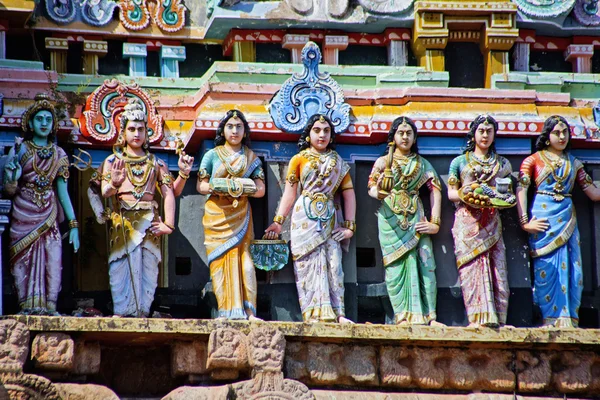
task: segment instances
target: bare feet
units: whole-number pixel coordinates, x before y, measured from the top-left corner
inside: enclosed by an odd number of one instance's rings
[[[337,320],[338,323],[343,324],[354,324],[354,322],[342,316],[339,316]]]
[[[259,321],[263,321],[262,319],[257,317],[253,315],[249,315],[248,318],[248,320],[252,322]]]
[[[227,318],[225,317],[218,317],[214,319],[214,321],[219,322],[223,322],[227,321]]]
[[[411,325],[409,321],[406,320],[402,320],[396,323],[396,324],[400,326],[406,326]]]

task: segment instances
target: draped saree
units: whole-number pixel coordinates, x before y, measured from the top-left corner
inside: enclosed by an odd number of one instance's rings
[[[205,242],[213,288],[218,304],[218,316],[230,319],[247,319],[248,315],[256,315],[257,282],[253,263],[249,249],[250,242],[254,237],[252,216],[248,197],[244,195],[235,199],[230,196],[211,194],[206,201],[203,221],[205,236]],[[240,152],[230,154],[222,145],[205,153],[200,166],[199,179],[230,178],[265,179],[260,159],[245,145]]]
[[[434,187],[441,190],[438,175],[429,162],[415,153],[407,157],[395,157],[392,169],[394,176],[394,185],[392,191],[382,202],[377,214],[378,220],[379,237],[385,270],[385,280],[389,296],[394,312],[395,323],[407,322],[413,324],[427,324],[436,319],[436,298],[437,292],[435,271],[436,267],[430,235],[422,235],[416,231],[415,224],[425,218],[423,207],[419,194],[419,189],[426,184],[432,191]],[[387,156],[377,159],[369,177],[369,188],[376,185],[386,166]]]
[[[559,327],[577,327],[579,322],[578,314],[583,290],[583,278],[580,239],[575,210],[571,197],[571,193],[576,182],[584,189],[592,184],[592,180],[584,170],[581,162],[569,154],[562,160],[562,165],[557,169],[544,149],[525,159],[520,168],[520,185],[526,188],[533,179],[536,189],[530,213],[538,219],[547,218],[550,226],[546,231],[529,235],[529,241],[534,270],[534,301],[541,309],[544,325],[553,325]]]

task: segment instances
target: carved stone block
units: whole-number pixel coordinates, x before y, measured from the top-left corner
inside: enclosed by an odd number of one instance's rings
[[[246,338],[244,334],[234,329],[228,328],[219,328],[211,333],[209,338],[208,349],[207,367],[211,372],[212,379],[223,380],[236,379],[239,375],[239,370],[247,369],[248,365]]]
[[[83,375],[96,374],[100,371],[101,353],[100,343],[96,342],[89,342],[79,341],[75,343],[73,373],[77,375]]]
[[[18,373],[22,372],[23,366],[27,358],[29,339],[29,331],[25,325],[14,320],[9,319],[0,321],[0,373],[7,373],[13,372]]]
[[[404,387],[409,387],[412,381],[412,374],[411,372],[414,361],[413,353],[406,348],[402,347],[382,346],[380,349],[380,366],[381,382],[383,386]]]
[[[347,349],[344,361],[345,371],[347,376],[352,379],[353,383],[364,385],[379,385],[379,378],[377,372],[377,356],[375,348],[371,346],[353,346]]]
[[[451,355],[443,349],[437,348],[431,348],[427,349],[423,348],[418,350],[418,357],[413,350],[410,357],[413,361],[412,372],[414,385],[424,389],[440,389],[444,388],[451,362]]]
[[[558,353],[556,358],[552,361],[552,370],[555,371],[553,378],[555,388],[561,393],[583,393],[588,391],[592,383],[592,366],[594,359],[594,353],[588,352],[578,352],[569,351]]]
[[[448,371],[448,385],[453,388],[463,390],[475,390],[508,391],[513,390],[515,386],[515,376],[511,369],[512,356],[510,352],[497,350],[471,350],[467,351],[460,349],[450,349],[451,359],[450,365]]]
[[[54,383],[62,399],[63,400],[119,400],[119,398],[112,390],[107,387],[100,385],[90,384]]]
[[[175,341],[171,347],[171,373],[173,377],[177,376],[194,374],[195,375],[205,374],[207,371],[207,344],[202,341],[185,342],[181,341]]]
[[[370,346],[351,346],[345,347],[333,344],[313,343],[308,343],[308,361],[307,366],[310,382],[314,384],[335,385],[378,385],[379,381],[377,373],[377,358],[375,348]]]
[[[248,337],[248,342],[249,346],[248,357],[249,365],[253,368],[253,372],[281,372],[285,353],[286,342],[283,334],[277,328],[266,325],[251,331]]]
[[[538,354],[530,351],[518,351],[516,354],[516,365],[518,385],[519,391],[526,392],[533,392],[544,391],[549,388],[551,383],[552,373],[550,362],[550,357],[548,353],[542,353]]]
[[[49,370],[59,370],[68,371],[73,368],[74,361],[74,343],[70,336],[62,333],[42,333],[35,336],[33,341],[31,358],[34,360],[36,367]]]
[[[63,400],[54,384],[49,380],[43,377],[31,374],[13,373],[0,374],[0,397],[13,400]]]
[[[288,342],[286,346],[285,365],[285,374],[288,378],[303,381],[308,381],[310,378],[307,366],[308,355],[307,344],[300,342]]]
[[[308,369],[311,382],[316,384],[331,385],[339,383],[341,374],[339,368],[343,363],[343,349],[341,346],[333,344],[315,343],[308,343]]]

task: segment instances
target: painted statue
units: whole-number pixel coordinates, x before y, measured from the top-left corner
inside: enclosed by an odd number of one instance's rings
[[[394,319],[396,324],[433,324],[436,319],[436,300],[437,292],[435,271],[436,267],[430,235],[435,234],[439,231],[442,198],[439,177],[429,162],[418,154],[417,141],[417,129],[411,118],[399,117],[393,121],[388,137],[390,145],[389,153],[377,159],[369,177],[368,187],[370,196],[383,201],[377,213],[380,245],[382,250],[385,270],[385,280],[389,296],[394,312]],[[419,189],[424,185],[430,190],[431,206],[431,221],[426,221],[423,205],[419,196]]]
[[[298,142],[300,152],[291,159],[288,168],[284,192],[274,222],[266,229],[266,238],[275,239],[281,232],[283,223],[291,211],[291,250],[293,257],[296,282],[303,319],[307,322],[328,322],[353,323],[345,317],[344,296],[344,276],[342,268],[342,242],[346,248],[356,228],[355,220],[356,204],[355,194],[349,171],[350,167],[333,149],[335,135],[332,122],[325,116],[317,114],[309,118],[307,125]],[[345,221],[340,209],[340,196],[343,200]],[[300,186],[301,194],[296,201],[298,185]]]
[[[467,137],[467,146],[464,154],[454,159],[450,166],[448,184],[448,198],[456,204],[455,221],[452,230],[454,241],[456,259],[469,326],[502,326],[506,324],[509,294],[505,248],[502,234],[502,226],[498,207],[515,205],[515,196],[508,190],[512,168],[508,160],[496,154],[494,141],[499,124],[489,115],[480,115],[472,122]],[[500,205],[492,204],[492,200]]]
[[[213,288],[218,304],[218,318],[256,320],[257,280],[249,246],[254,237],[252,214],[248,197],[262,198],[265,193],[264,177],[261,161],[253,151],[249,149],[250,131],[246,118],[240,111],[230,109],[219,123],[215,140],[215,148],[206,152],[201,161],[197,185],[198,192],[207,196],[203,220],[205,242]]]
[[[9,258],[19,301],[20,313],[31,313],[57,315],[56,308],[57,297],[61,288],[62,258],[62,238],[57,224],[66,218],[69,222],[69,240],[76,253],[80,245],[78,227],[73,207],[67,191],[67,180],[69,176],[69,160],[63,149],[54,144],[58,123],[55,108],[44,94],[35,97],[35,103],[26,110],[22,118],[23,139],[17,139],[14,147],[10,150],[4,172],[4,183],[7,194],[14,197],[11,215]]]
[[[110,213],[109,244],[109,278],[115,316],[145,317],[149,315],[158,281],[159,265],[161,258],[160,236],[174,232],[175,198],[173,191],[174,179],[170,173],[166,164],[149,152],[149,140],[147,132],[147,116],[139,99],[131,98],[120,116],[120,133],[113,149],[113,154],[104,161],[90,183],[91,188],[101,193],[102,197],[112,199],[112,209]],[[158,204],[155,199],[155,189],[158,185],[162,194],[165,217],[164,222],[158,213]],[[180,176],[178,180],[182,186],[186,181]]]
[[[593,201],[600,201],[600,189],[595,186],[591,178],[585,171],[582,163],[569,153],[570,143],[570,126],[564,118],[559,116],[552,116],[545,121],[542,131],[535,144],[538,151],[524,160],[520,169],[519,185],[517,190],[518,208],[522,228],[530,234],[529,241],[534,270],[534,302],[540,307],[543,319],[543,325],[559,327],[578,327],[578,317],[583,288],[583,278],[580,239],[575,210],[571,196],[575,183],[579,184],[585,194]],[[527,190],[532,181],[536,187],[531,208],[531,220],[528,215]]]

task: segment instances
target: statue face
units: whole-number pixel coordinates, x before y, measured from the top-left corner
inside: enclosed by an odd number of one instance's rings
[[[47,137],[52,132],[53,124],[53,117],[51,112],[47,110],[39,110],[33,117],[29,122],[30,129],[33,130],[35,136],[42,137]]]
[[[487,152],[489,148],[493,143],[495,138],[494,126],[486,121],[482,122],[484,123],[479,124],[476,130],[475,135],[475,141],[476,147],[485,152]]]
[[[330,142],[331,138],[331,126],[326,122],[316,121],[312,127],[310,133],[310,146],[320,153],[326,151],[327,147]]]
[[[236,146],[240,145],[245,134],[243,121],[238,117],[231,117],[226,123],[223,131],[226,142],[232,146]]]
[[[549,136],[550,147],[558,151],[563,151],[567,146],[569,142],[570,134],[568,127],[564,123],[560,122],[555,125]]]
[[[409,154],[413,145],[415,141],[415,135],[413,130],[411,126],[406,123],[402,123],[398,128],[394,136],[394,141],[397,149],[399,149],[402,154]]]
[[[147,130],[145,122],[141,121],[127,121],[124,134],[125,136],[125,140],[128,146],[133,149],[137,149],[142,148],[145,142],[146,138]]]

